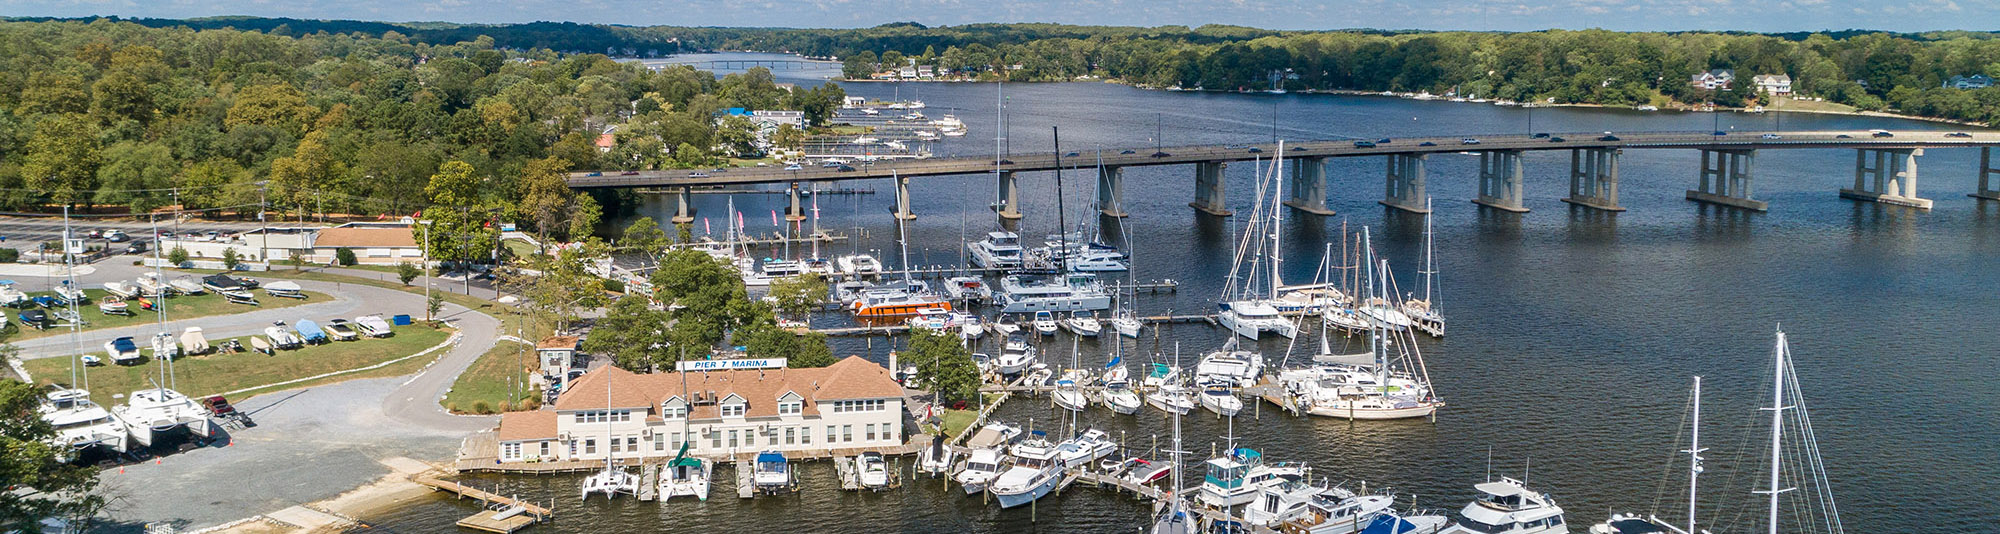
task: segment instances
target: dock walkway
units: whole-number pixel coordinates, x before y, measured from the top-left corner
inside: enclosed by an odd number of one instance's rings
[[[458,526],[496,533],[509,534],[552,517],[551,508],[480,489],[443,478],[447,473],[438,468],[410,476],[412,481],[439,491],[451,492],[460,497],[482,501],[484,510],[457,522]]]

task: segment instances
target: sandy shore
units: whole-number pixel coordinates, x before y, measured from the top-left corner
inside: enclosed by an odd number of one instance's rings
[[[403,457],[395,457],[380,461],[392,471],[375,481],[329,499],[275,511],[200,532],[216,534],[263,534],[330,533],[339,532],[360,522],[358,518],[373,517],[418,501],[431,499],[434,492],[428,487],[410,481],[410,476],[432,468],[430,464]]]

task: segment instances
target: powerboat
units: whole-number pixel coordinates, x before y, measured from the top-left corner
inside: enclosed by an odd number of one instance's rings
[[[127,302],[121,297],[113,295],[108,295],[100,299],[97,305],[101,313],[108,315],[128,316],[132,315]]]
[[[987,233],[986,238],[966,245],[971,262],[976,266],[989,269],[1012,269],[1021,267],[1023,263],[1023,250],[1017,233],[1004,231],[996,231]]]
[[[139,295],[139,288],[132,284],[121,281],[112,281],[103,284],[103,288],[112,295],[122,298],[128,299]],[[0,295],[4,295],[7,288],[0,287]]]
[[[15,289],[15,283],[11,280],[0,280],[0,306],[15,307],[21,306],[30,301],[30,297],[25,293]]]
[[[1144,406],[1144,402],[1137,393],[1120,383],[1119,387],[1107,386],[1100,394],[1101,401],[1116,413],[1129,415],[1135,413]]]
[[[38,408],[38,415],[51,426],[55,432],[54,443],[68,455],[99,447],[121,454],[128,450],[130,436],[125,426],[108,411],[93,402],[86,390],[67,388],[56,388],[48,392]]]
[[[1148,367],[1147,375],[1141,379],[1141,387],[1150,390],[1178,383],[1180,379],[1180,369],[1176,367],[1162,363],[1150,363]]]
[[[985,335],[986,329],[981,316],[965,313],[955,313],[950,316],[950,322],[958,327],[960,337],[966,339],[977,339]]]
[[[1072,438],[1057,444],[1055,448],[1055,459],[1065,468],[1089,468],[1092,463],[1113,453],[1117,448],[1116,443],[1110,441],[1107,434],[1100,430],[1090,429]]]
[[[1025,275],[1020,274],[1003,277],[1000,281],[1001,294],[997,300],[1002,313],[1065,312],[1109,309],[1112,298],[1095,275],[1087,273],[1067,273],[1053,276]]]
[[[927,291],[914,291],[904,288],[874,288],[860,293],[858,299],[851,306],[851,312],[860,317],[893,317],[914,315],[933,309],[949,311],[953,308],[947,299]]]
[[[288,298],[303,299],[307,298],[303,291],[302,287],[297,283],[288,281],[278,281],[263,286],[267,293],[273,296],[283,298]]]
[[[1245,387],[1254,386],[1263,373],[1265,365],[1261,354],[1254,352],[1235,349],[1233,340],[1222,349],[1205,354],[1195,367],[1194,382],[1201,385],[1218,385],[1226,387]]]
[[[173,335],[167,332],[162,332],[157,334],[152,338],[151,343],[154,352],[153,356],[155,360],[172,360],[182,355],[180,346]]]
[[[990,328],[995,332],[1003,336],[1012,336],[1020,331],[1020,325],[1007,315],[1003,314],[996,318],[994,322],[990,323]]]
[[[1129,270],[1130,266],[1123,256],[1115,251],[1105,252],[1087,249],[1082,253],[1064,259],[1064,264],[1069,270],[1077,272],[1120,272]]]
[[[1217,508],[1224,508],[1246,504],[1252,501],[1263,488],[1280,484],[1284,482],[1304,480],[1309,476],[1309,469],[1302,464],[1266,464],[1260,451],[1247,448],[1238,448],[1230,451],[1224,456],[1210,459],[1204,464],[1207,472],[1199,491],[1199,498],[1204,503]]]
[[[161,280],[156,273],[142,273],[135,281],[140,296],[151,298],[159,298],[172,291],[172,287],[166,282]],[[0,304],[4,304],[5,296],[4,292],[0,292]]]
[[[963,469],[953,475],[954,480],[960,484],[967,495],[974,495],[985,491],[987,484],[1000,474],[1005,457],[998,449],[976,449],[968,456]]]
[[[1267,485],[1259,489],[1249,506],[1242,508],[1244,520],[1254,526],[1272,528],[1283,522],[1304,516],[1310,511],[1309,503],[1325,494],[1331,493],[1351,495],[1345,491],[1313,486],[1303,481],[1287,481],[1271,485]]]
[[[1232,417],[1240,413],[1243,407],[1242,401],[1227,389],[1209,388],[1202,391],[1198,401],[1202,407],[1223,417]]]
[[[1025,371],[1029,366],[1034,364],[1037,358],[1037,351],[1035,347],[1018,338],[1009,338],[1006,343],[999,357],[994,360],[996,371],[1002,375],[1018,375]]]
[[[1328,492],[1314,496],[1305,503],[1305,512],[1285,521],[1297,531],[1303,531],[1309,534],[1355,534],[1370,526],[1379,515],[1392,512],[1394,498],[1387,495],[1376,495],[1342,496],[1340,492]],[[1420,532],[1434,532],[1442,527],[1445,522],[1441,516],[1431,516],[1437,519],[1435,528]]]
[[[994,496],[1003,509],[1026,505],[1050,493],[1062,479],[1063,466],[1055,457],[1055,447],[1047,442],[1041,431],[1033,431],[1033,436],[1014,445],[1012,451],[1015,461],[1010,467],[989,483],[987,491]]]
[[[1096,337],[1102,332],[1102,325],[1091,311],[1085,310],[1072,313],[1070,317],[1063,321],[1064,328],[1079,336],[1090,337]]]
[[[1059,379],[1056,383],[1056,388],[1051,394],[1052,401],[1057,406],[1072,411],[1082,411],[1088,404],[1087,398],[1077,382],[1070,378],[1066,377]]]
[[[1141,321],[1128,310],[1114,315],[1110,322],[1114,330],[1120,335],[1127,337],[1137,338],[1143,326]]]
[[[1564,521],[1563,510],[1546,494],[1530,490],[1519,480],[1503,477],[1497,481],[1481,483],[1473,487],[1481,494],[1462,509],[1455,524],[1443,530],[1441,534],[1567,534],[1568,528]]]
[[[1038,334],[1046,336],[1055,334],[1058,329],[1058,324],[1051,313],[1047,311],[1035,312],[1034,318],[1031,324]]]
[[[143,356],[140,349],[136,344],[133,337],[119,337],[105,343],[105,349],[112,362],[121,365],[131,365],[139,362]]]
[[[658,483],[659,499],[663,501],[682,496],[691,496],[706,502],[710,489],[710,481],[713,465],[710,460],[688,456],[680,456],[671,461],[664,467]]]
[[[195,295],[204,294],[206,290],[203,285],[188,276],[182,276],[169,281],[168,285],[176,294]]]
[[[945,437],[941,435],[934,435],[931,443],[920,451],[917,466],[920,472],[935,474],[947,473],[956,461],[957,457],[956,451],[945,444]]]
[[[304,347],[305,341],[282,322],[277,322],[262,331],[275,348],[282,350],[290,350]]]
[[[1193,397],[1182,387],[1172,384],[1165,384],[1148,393],[1145,398],[1146,403],[1171,414],[1184,415],[1195,409],[1197,403]]]
[[[207,340],[201,327],[187,327],[179,339],[179,346],[182,353],[189,355],[198,355],[208,353],[212,348]]]
[[[1222,303],[1217,322],[1234,333],[1253,340],[1259,339],[1260,335],[1265,332],[1274,333],[1287,338],[1296,338],[1298,328],[1294,322],[1282,316],[1277,308],[1265,300],[1241,300]]]
[[[69,303],[74,303],[80,305],[89,304],[90,299],[83,289],[74,286],[66,280],[52,290],[63,301]]]
[[[974,302],[984,301],[992,298],[992,292],[983,279],[975,276],[957,276],[944,279],[944,290],[947,296],[955,300]]]
[[[889,470],[880,452],[869,451],[861,453],[857,458],[856,465],[858,479],[861,485],[866,488],[876,490],[886,489],[889,484]]]
[[[127,399],[127,403],[113,408],[112,415],[124,424],[134,443],[141,447],[150,447],[175,433],[183,431],[194,437],[205,439],[211,436],[213,425],[209,417],[210,412],[195,401],[174,390],[162,387],[132,392]]]
[[[755,459],[754,471],[752,477],[756,491],[763,494],[777,494],[786,493],[796,490],[795,475],[787,459],[782,452],[773,450],[759,453]]]
[[[880,276],[884,270],[883,264],[870,254],[852,254],[836,257],[835,264],[843,274],[856,277],[873,276]]]

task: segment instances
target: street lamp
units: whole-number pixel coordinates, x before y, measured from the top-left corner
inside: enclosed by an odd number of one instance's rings
[[[425,279],[425,300],[426,320],[431,321],[435,320],[430,313],[431,286],[433,282],[430,278],[430,265],[428,250],[431,243],[429,230],[434,222],[429,220],[419,220],[420,225],[424,228],[424,240],[421,248],[422,252],[422,260]]]

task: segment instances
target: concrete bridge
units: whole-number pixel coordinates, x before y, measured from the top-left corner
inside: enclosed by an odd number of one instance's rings
[[[1523,212],[1523,153],[1530,151],[1570,151],[1570,188],[1564,202],[1592,209],[1622,212],[1618,199],[1620,155],[1627,149],[1673,149],[1701,151],[1703,165],[1690,176],[1695,187],[1686,193],[1689,200],[1763,211],[1768,203],[1754,199],[1756,153],[1763,149],[1855,149],[1854,184],[1838,191],[1845,198],[1929,209],[1933,202],[1918,195],[1917,161],[1927,148],[1980,148],[1979,187],[1971,196],[2000,201],[2000,168],[1990,149],[2000,145],[2000,133],[1844,131],[1734,132],[1720,136],[1712,132],[1576,133],[1466,137],[1397,138],[1386,142],[1330,141],[1287,143],[1283,155],[1294,167],[1288,172],[1289,207],[1325,216],[1329,158],[1376,157],[1385,158],[1383,205],[1417,213],[1426,212],[1426,160],[1431,154],[1469,152],[1480,155],[1478,205],[1505,211]],[[1019,219],[1014,173],[1097,166],[1097,152],[1015,155],[997,162],[989,157],[961,157],[851,163],[852,170],[815,167],[792,171],[774,167],[732,169],[722,172],[680,170],[572,173],[568,184],[577,189],[642,187],[680,191],[676,222],[691,221],[690,200],[692,187],[790,183],[790,217],[803,218],[799,183],[884,178],[896,180],[896,216],[913,219],[906,186],[912,178],[974,174],[994,175],[997,201],[992,206],[1001,218]],[[1122,217],[1123,170],[1129,166],[1192,165],[1194,173],[1193,209],[1225,217],[1223,171],[1229,163],[1270,158],[1280,150],[1274,143],[1114,150],[1105,152],[1097,185],[1104,215]]]
[[[648,67],[657,70],[661,68],[673,66],[690,66],[700,70],[745,70],[757,67],[763,67],[774,71],[789,70],[836,69],[842,65],[838,62],[803,60],[743,59],[715,60],[679,60],[669,59],[665,61],[645,63]]]

